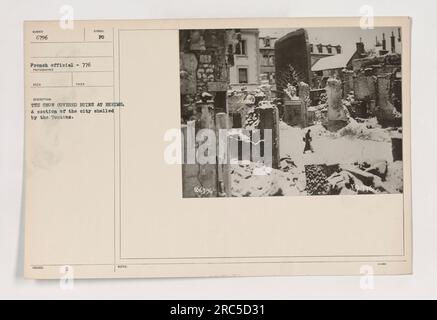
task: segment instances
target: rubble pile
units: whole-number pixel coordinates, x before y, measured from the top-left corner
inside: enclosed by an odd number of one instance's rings
[[[328,194],[329,189],[329,185],[327,177],[324,169],[324,165],[305,165],[306,185],[306,190],[308,195],[323,195]]]
[[[322,124],[316,124],[307,128],[310,129],[313,136],[325,136],[334,138],[345,137],[367,140],[382,142],[391,142],[391,133],[390,129],[385,129],[380,126],[377,122],[376,118],[362,119],[357,119],[349,118],[349,123],[344,127],[336,132],[331,132],[326,129]]]
[[[297,167],[297,166],[290,156],[287,156],[280,159],[280,170],[282,170],[284,172],[288,172],[293,171],[298,168]]]
[[[386,180],[387,184],[391,186],[396,192],[401,193],[403,192],[403,162],[401,161],[396,161],[388,164]]]
[[[257,114],[256,109],[252,108],[247,112],[246,117],[244,124],[244,128],[247,129],[256,129],[258,126],[260,121],[258,113]]]
[[[304,194],[305,184],[302,180],[303,173],[296,170],[285,171],[270,168],[266,168],[261,164],[251,162],[247,164],[231,165],[231,169],[230,173],[231,177],[232,195],[234,197],[253,197],[276,196],[291,196]],[[297,168],[288,161],[284,159],[284,162],[288,162],[295,170]]]
[[[386,161],[376,161],[372,162],[365,162],[355,163],[352,165],[339,165],[339,169],[327,178],[329,186],[329,194],[368,194],[391,193],[397,193],[402,192],[402,162],[400,161],[390,164]]]
[[[359,169],[370,173],[378,176],[384,181],[386,178],[388,167],[388,162],[386,161],[378,161],[380,162],[375,162],[371,164],[367,162],[357,163],[355,164]]]
[[[343,136],[365,140],[380,141],[390,142],[391,140],[389,131],[386,129],[384,129],[377,123],[376,118],[367,119],[362,121],[363,122],[358,122],[356,119],[350,118],[348,125],[336,132],[336,135],[340,137],[345,137]]]

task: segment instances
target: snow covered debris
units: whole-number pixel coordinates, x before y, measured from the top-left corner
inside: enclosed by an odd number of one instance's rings
[[[376,123],[376,119],[374,119],[360,123],[355,120],[351,118],[349,124],[344,127],[335,134],[340,137],[348,137],[360,139],[364,140],[381,141],[390,142],[391,140],[390,134],[388,130],[381,127]]]
[[[246,165],[231,165],[231,176],[232,196],[237,197],[252,197],[275,196],[287,196],[304,194],[304,188],[302,185],[302,181],[299,181],[299,175],[295,172],[285,172],[275,169],[271,169],[271,171],[265,175],[256,175],[255,172],[263,165],[255,163],[251,163]]]

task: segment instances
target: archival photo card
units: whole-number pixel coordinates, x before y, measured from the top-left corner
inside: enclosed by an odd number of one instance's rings
[[[315,18],[75,21],[67,26],[56,21],[27,21],[24,25],[25,179],[25,276],[30,279],[196,277],[313,275],[408,274],[412,272],[411,195],[410,55],[411,21],[406,17],[375,17],[372,25],[361,26],[359,17],[343,18]]]

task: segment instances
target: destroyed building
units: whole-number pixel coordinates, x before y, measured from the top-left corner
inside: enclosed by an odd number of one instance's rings
[[[313,78],[312,85],[312,89],[318,89],[326,87],[326,82],[329,77],[337,77],[342,78],[342,71],[345,69],[352,69],[352,60],[363,58],[365,55],[364,43],[360,42],[356,43],[356,49],[352,51],[353,50],[346,50],[341,53],[319,59],[316,63],[312,65],[311,69]]]
[[[237,33],[237,43],[235,44],[234,55],[234,64],[230,68],[230,83],[234,88],[245,87],[255,91],[259,84],[260,72],[259,39],[259,29],[240,29]]]
[[[215,105],[215,110],[226,111],[226,92],[228,88],[229,80],[229,69],[233,64],[233,55],[235,36],[235,31],[231,30],[182,30],[180,33],[180,76],[181,86],[182,116],[186,121],[192,115],[195,108],[196,103],[200,101],[202,92],[208,92],[212,94]]]
[[[226,94],[228,89],[230,76],[229,69],[234,63],[234,50],[238,41],[236,30],[180,30],[180,81],[182,134],[186,137],[190,136],[188,132],[191,123],[196,129],[194,135],[201,129],[227,128],[227,99]],[[224,168],[214,164],[208,164],[202,165],[201,172],[196,162],[189,163],[187,156],[197,141],[183,140],[183,163],[182,167],[183,179],[183,197],[195,197],[204,194],[215,197],[227,193],[227,175]],[[202,188],[196,190],[200,181]]]

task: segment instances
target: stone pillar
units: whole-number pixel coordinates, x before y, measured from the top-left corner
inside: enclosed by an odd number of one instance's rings
[[[375,115],[376,107],[376,102],[375,100],[370,100],[369,103],[368,107],[369,105],[368,111],[371,115]]]
[[[385,74],[383,75],[379,75],[377,79],[377,105],[379,109],[377,117],[380,122],[392,121],[394,118],[394,112],[395,108],[391,102],[390,95],[391,89],[390,91],[391,81],[391,74]]]
[[[215,128],[214,123],[213,109],[213,105],[208,103],[200,103],[196,106],[200,112],[200,129],[213,129]]]
[[[278,169],[279,167],[280,156],[279,141],[279,113],[277,108],[273,106],[266,108],[260,108],[259,111],[260,120],[259,127],[261,130],[266,129],[272,129],[272,168]],[[264,153],[268,152],[271,150],[265,150]]]
[[[197,87],[197,83],[196,72],[198,64],[196,56],[192,53],[180,53],[180,90],[181,94],[189,94],[193,95],[196,94]]]
[[[228,114],[224,113],[217,113],[216,116],[217,155],[218,161],[217,168],[218,190],[218,197],[231,197],[231,186],[230,171],[229,158],[228,131],[231,127],[230,120]]]
[[[310,96],[310,89],[309,85],[304,82],[300,82],[299,85],[299,97],[302,102],[301,109],[301,126],[303,127],[307,127],[308,125],[308,107],[309,109],[311,103]]]
[[[348,120],[344,109],[342,103],[342,85],[340,80],[334,78],[330,78],[327,82],[326,90],[328,107],[328,129],[335,131],[345,126]]]
[[[211,192],[210,197],[215,197],[218,195],[217,182],[217,163],[213,164],[203,164],[199,165],[199,179],[202,186],[204,188]],[[215,132],[214,109],[214,105],[210,103],[206,103],[204,104],[200,104],[201,111],[200,122],[200,129],[209,129]],[[203,143],[198,141],[199,147]]]
[[[190,152],[195,154],[195,121],[191,121],[186,125],[182,125],[181,130],[184,138],[182,142],[183,155],[182,172],[182,180],[183,198],[193,198],[197,197],[195,191],[195,187],[199,186],[198,176],[199,170],[199,166],[194,163],[196,160],[189,154]]]

